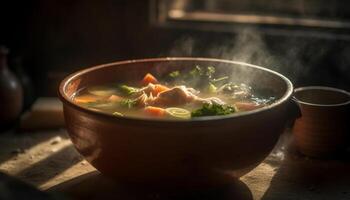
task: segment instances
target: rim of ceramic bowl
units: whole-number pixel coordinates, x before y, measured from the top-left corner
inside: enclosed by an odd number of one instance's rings
[[[144,121],[169,122],[182,123],[186,123],[199,121],[209,121],[227,119],[250,115],[270,110],[272,108],[277,107],[292,97],[293,89],[293,85],[290,80],[281,74],[272,70],[259,66],[242,62],[228,60],[222,59],[208,58],[196,57],[165,57],[161,58],[156,58],[138,59],[121,61],[104,64],[91,67],[80,70],[73,73],[69,75],[61,81],[59,88],[58,95],[62,102],[67,104],[83,112],[101,116],[121,120]],[[166,62],[173,61],[203,61],[242,65],[264,71],[268,72],[277,76],[282,79],[285,83],[287,88],[283,96],[273,103],[269,105],[250,111],[235,113],[229,115],[215,116],[208,116],[196,118],[190,120],[170,119],[142,118],[135,117],[121,116],[116,116],[112,114],[85,108],[73,102],[72,98],[67,96],[64,91],[68,84],[77,77],[81,76],[83,74],[98,70],[102,68],[114,66],[134,63],[157,62]]]
[[[299,87],[294,90],[294,94],[293,99],[294,100],[299,103],[306,105],[324,107],[331,107],[342,106],[350,104],[350,93],[345,90],[337,88],[324,86],[307,86],[303,87]],[[313,103],[305,101],[303,101],[297,98],[296,95],[297,93],[302,91],[306,91],[307,90],[320,90],[334,92],[345,94],[347,97],[348,95],[348,100],[342,103],[330,104],[325,104]]]

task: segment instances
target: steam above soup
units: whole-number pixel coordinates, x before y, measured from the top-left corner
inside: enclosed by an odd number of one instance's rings
[[[217,77],[215,66],[203,67],[197,66],[188,71],[174,71],[161,77],[155,77],[151,73],[147,73],[142,80],[136,81],[130,84],[120,83],[114,83],[103,85],[94,86],[86,88],[74,96],[74,102],[89,109],[112,114],[118,116],[124,116],[144,118],[183,119],[189,119],[199,117],[208,116],[229,115],[238,112],[242,112],[256,109],[270,104],[274,102],[275,98],[270,91],[259,91],[245,84],[232,82],[228,76]]]

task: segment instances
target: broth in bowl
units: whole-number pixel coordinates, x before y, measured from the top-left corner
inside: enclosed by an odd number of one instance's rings
[[[160,77],[156,77],[150,73],[145,74],[144,78],[138,81],[123,83],[111,83],[103,85],[98,85],[85,88],[72,97],[74,102],[86,108],[119,116],[135,117],[140,118],[153,118],[186,120],[199,117],[208,116],[230,115],[234,113],[248,111],[260,108],[270,104],[274,102],[276,98],[271,91],[259,91],[246,84],[232,81],[229,76],[217,76],[215,67],[209,66],[196,66],[186,71],[173,71]]]

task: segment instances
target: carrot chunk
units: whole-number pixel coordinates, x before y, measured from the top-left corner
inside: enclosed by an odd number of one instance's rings
[[[166,112],[165,114],[165,109],[158,107],[150,106],[148,106],[144,108],[145,113],[148,115],[156,117],[161,117],[165,116]]]
[[[154,96],[158,96],[157,95],[162,92],[170,90],[169,89],[169,88],[163,85],[159,84],[155,84],[155,86],[152,92],[153,97]]]
[[[144,76],[144,77],[142,81],[143,86],[144,85],[149,85],[147,84],[152,83],[154,84],[158,83],[158,81],[152,74],[148,73]]]
[[[259,105],[254,103],[248,102],[237,102],[234,104],[238,110],[244,111],[248,111],[253,110],[258,108],[263,107],[263,105]]]
[[[102,98],[98,96],[92,95],[86,94],[88,95],[81,95],[74,98],[74,101],[77,103],[86,103],[95,102],[102,99]]]

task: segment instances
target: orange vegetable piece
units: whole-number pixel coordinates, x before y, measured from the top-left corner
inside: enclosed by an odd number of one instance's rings
[[[76,96],[74,99],[75,102],[78,103],[84,103],[95,102],[102,99],[101,97],[93,95],[87,94],[86,95]]]
[[[157,117],[161,117],[165,116],[166,112],[165,113],[165,109],[158,107],[150,106],[148,106],[144,108],[145,113],[151,116]]]
[[[259,108],[264,106],[262,105],[258,105],[254,103],[250,102],[236,102],[235,105],[238,110],[247,111],[253,110]]]
[[[155,84],[154,90],[152,91],[152,95],[155,96],[156,96],[160,93],[166,91],[170,90],[169,89],[169,88],[163,85],[159,84]]]
[[[154,84],[158,83],[158,81],[152,74],[148,73],[144,76],[144,77],[142,81],[143,86],[144,85],[149,85],[147,84],[152,83]]]

